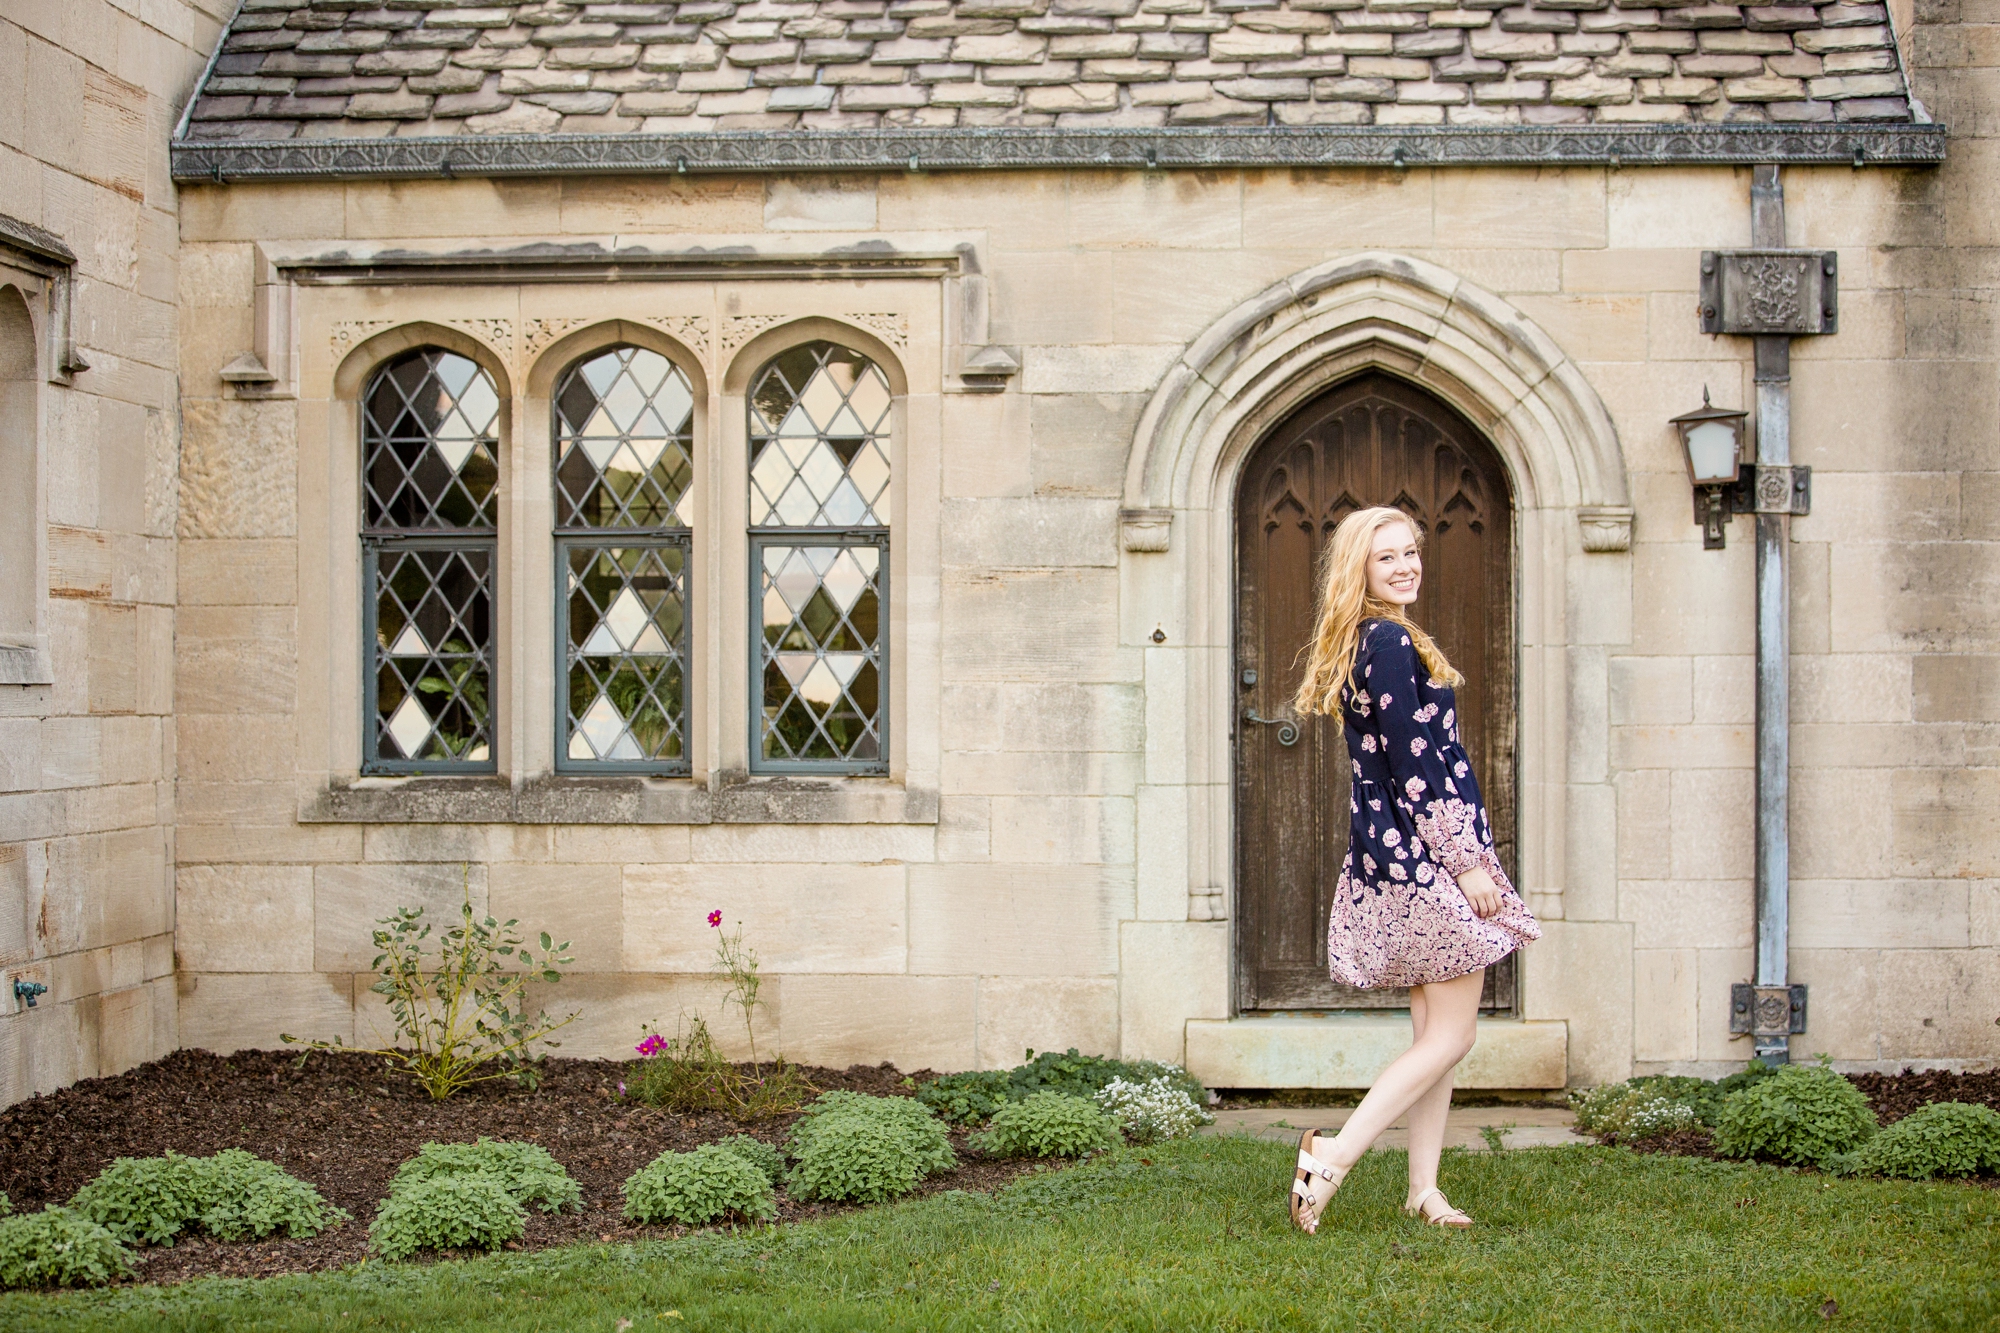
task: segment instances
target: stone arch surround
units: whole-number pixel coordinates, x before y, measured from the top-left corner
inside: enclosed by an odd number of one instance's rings
[[[1123,500],[1124,640],[1145,652],[1149,752],[1138,812],[1140,915],[1217,933],[1190,956],[1226,973],[1233,870],[1232,801],[1234,498],[1241,463],[1264,433],[1306,399],[1363,370],[1382,370],[1420,385],[1465,415],[1497,448],[1515,489],[1519,706],[1520,887],[1546,919],[1561,919],[1572,818],[1597,819],[1611,808],[1571,789],[1574,780],[1601,786],[1610,737],[1603,716],[1573,705],[1570,661],[1578,598],[1629,599],[1631,509],[1623,454],[1609,413],[1580,370],[1553,338],[1505,301],[1435,264],[1391,253],[1371,252],[1335,259],[1279,282],[1216,320],[1170,367],[1141,417],[1128,460]],[[1203,979],[1191,1018],[1219,1018],[1213,997],[1228,993],[1226,974]],[[1533,954],[1524,958],[1522,1013],[1537,1017]]]

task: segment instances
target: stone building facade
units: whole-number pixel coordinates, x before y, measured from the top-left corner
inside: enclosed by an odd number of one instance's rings
[[[1793,344],[1792,453],[1813,468],[1811,515],[1792,520],[1791,978],[1811,988],[1810,1022],[1792,1049],[1859,1065],[1990,1062],[2000,1051],[1996,330],[1991,296],[1992,14],[1954,7],[1408,3],[1404,0],[758,0],[757,4],[243,3],[215,44],[178,129],[154,115],[140,156],[160,228],[155,278],[165,403],[155,432],[61,408],[143,352],[104,310],[138,304],[77,260],[79,374],[38,392],[44,441],[100,438],[95,490],[45,462],[53,685],[6,686],[7,840],[26,869],[17,969],[49,974],[44,1010],[0,1019],[12,1097],[182,1045],[227,1050],[299,1035],[376,1038],[368,926],[398,905],[477,906],[575,941],[567,1054],[621,1054],[648,1024],[717,1011],[707,911],[741,923],[769,978],[766,1044],[806,1062],[973,1068],[1065,1046],[1183,1061],[1218,1085],[1360,1086],[1404,1043],[1400,1017],[1280,979],[1284,935],[1245,909],[1263,861],[1248,793],[1325,740],[1283,736],[1284,654],[1247,650],[1274,601],[1244,595],[1274,442],[1362,393],[1464,443],[1487,482],[1431,474],[1268,523],[1316,533],[1350,501],[1406,500],[1435,531],[1438,580],[1469,529],[1497,573],[1480,598],[1487,697],[1481,776],[1504,804],[1508,855],[1546,933],[1494,987],[1465,1083],[1524,1089],[1741,1064],[1729,989],[1752,975],[1753,627],[1748,519],[1705,551],[1671,418],[1700,403],[1754,405],[1749,341],[1701,333],[1700,255],[1751,243],[1751,166],[1780,162],[1788,244],[1838,255],[1839,332]],[[121,801],[162,885],[143,911],[111,912],[137,881],[88,842]],[[81,255],[105,254],[101,218],[47,207],[22,218]],[[145,1040],[91,1038],[103,994],[144,995]],[[107,591],[85,593],[59,548],[89,530]],[[195,40],[155,71],[163,108],[195,85]],[[59,941],[32,923],[50,900],[107,922]],[[131,696],[64,686],[63,644]],[[179,494],[139,486],[178,446]],[[136,657],[105,647],[127,614]],[[1278,786],[1328,799],[1324,775]]]
[[[142,7],[99,0],[0,6],[0,370],[0,755],[0,1053],[0,1103],[154,1058],[178,1045],[173,949],[174,904],[176,527],[179,430],[178,198],[164,145],[230,12],[223,0],[171,0]],[[12,982],[48,988],[29,1010]]]

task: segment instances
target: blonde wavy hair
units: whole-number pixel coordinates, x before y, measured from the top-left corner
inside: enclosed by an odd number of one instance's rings
[[[1423,531],[1399,508],[1383,506],[1358,510],[1341,521],[1328,543],[1322,559],[1318,618],[1304,677],[1293,702],[1300,715],[1335,714],[1341,708],[1340,692],[1351,676],[1360,645],[1362,622],[1374,618],[1395,623],[1408,633],[1419,657],[1433,681],[1455,688],[1464,680],[1429,636],[1406,616],[1404,609],[1368,595],[1366,569],[1376,532],[1394,523],[1406,524],[1420,549]]]

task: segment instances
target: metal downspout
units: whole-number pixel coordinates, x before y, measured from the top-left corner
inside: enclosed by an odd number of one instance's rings
[[[1789,731],[1789,513],[1762,511],[1756,513],[1756,773],[1755,882],[1756,916],[1755,986],[1760,990],[1788,986],[1789,845],[1788,830]],[[1765,335],[1754,338],[1757,466],[1790,467],[1790,336]],[[1786,248],[1783,187],[1778,165],[1755,166],[1752,187],[1752,246],[1761,249]],[[1754,1038],[1754,1055],[1769,1065],[1789,1063],[1789,1036],[1760,1031]]]

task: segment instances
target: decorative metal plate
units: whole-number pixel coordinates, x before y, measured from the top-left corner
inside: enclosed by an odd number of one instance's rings
[[[1807,1010],[1807,987],[1803,984],[1763,988],[1747,982],[1731,986],[1732,1002],[1730,1020],[1730,1033],[1770,1037],[1800,1034],[1806,1030]]]
[[[1832,251],[1764,249],[1703,252],[1701,264],[1701,330],[1710,334],[1803,336],[1837,332],[1837,253]]]

